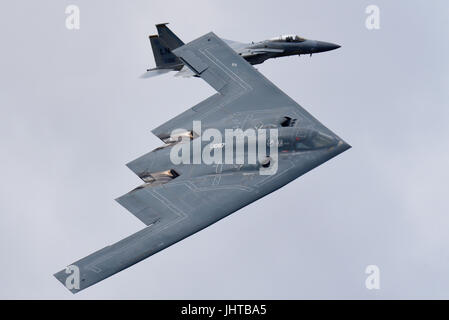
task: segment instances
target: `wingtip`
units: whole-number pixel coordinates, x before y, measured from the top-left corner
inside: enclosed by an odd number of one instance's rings
[[[74,288],[72,289],[67,288],[66,283],[67,273],[66,275],[65,270],[62,270],[58,272],[53,274],[54,277],[68,290],[73,294],[75,294],[81,290],[79,290]]]

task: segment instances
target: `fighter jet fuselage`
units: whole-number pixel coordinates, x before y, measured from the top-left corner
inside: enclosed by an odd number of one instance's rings
[[[332,50],[339,48],[339,45],[332,43],[307,39],[294,35],[281,35],[281,36],[258,42],[246,43],[222,39],[225,42],[238,54],[253,65],[260,64],[269,59],[295,55],[309,55]],[[171,52],[184,44],[168,27],[166,23],[156,25],[158,31],[158,35],[151,35],[150,39],[156,64],[156,67],[147,70],[148,74],[144,77],[151,76],[151,72],[158,71],[180,71],[178,75],[187,77],[194,75],[189,68],[185,67],[183,62]]]
[[[237,50],[237,52],[253,65],[263,63],[266,59],[297,55],[304,55],[318,53],[333,50],[339,48],[340,46],[336,44],[321,41],[305,39],[294,35],[288,35],[286,36],[281,36],[278,38],[271,39],[248,45],[247,47]]]

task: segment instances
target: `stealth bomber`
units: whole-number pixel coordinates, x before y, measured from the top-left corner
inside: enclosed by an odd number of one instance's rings
[[[234,212],[278,189],[300,176],[350,148],[346,142],[326,127],[255,69],[242,54],[237,53],[231,46],[211,32],[189,43],[178,47],[172,51],[177,60],[218,91],[210,97],[151,131],[163,141],[164,145],[126,164],[142,180],[142,184],[116,200],[146,225],[143,229],[116,243],[108,246],[73,263],[55,274],[56,278],[74,294],[174,244],[224,218]],[[251,133],[258,135],[256,140],[250,139]],[[229,139],[229,132],[236,134]]]

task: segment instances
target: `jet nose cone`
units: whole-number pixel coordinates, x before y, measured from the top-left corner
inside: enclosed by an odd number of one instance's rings
[[[318,52],[322,52],[334,50],[340,48],[341,46],[337,44],[326,42],[318,41],[317,44],[317,50]]]

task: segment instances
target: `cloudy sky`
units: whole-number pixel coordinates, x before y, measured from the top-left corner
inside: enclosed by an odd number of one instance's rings
[[[34,1],[3,1],[0,7],[0,162],[0,298],[77,299],[112,298],[292,299],[311,298],[363,299],[394,298],[449,298],[449,212],[447,203],[449,174],[449,90],[449,3],[445,1],[209,1],[114,1],[110,0]],[[147,36],[156,32],[155,23],[170,22],[170,26],[186,43],[212,30],[223,38],[245,42],[257,41],[287,33],[340,44],[340,49],[310,57],[290,57],[268,61],[256,68],[343,139],[354,147],[286,186],[195,235],[74,296],[51,275],[72,262],[143,228],[143,224],[113,200],[141,183],[124,164],[162,144],[149,131],[214,93],[213,89],[199,79],[176,78],[171,74],[149,79],[138,79],[147,67],[155,66]],[[70,3],[80,6],[80,30],[67,30],[65,9]],[[367,30],[365,8],[373,3],[380,8],[380,30]],[[380,290],[367,290],[365,267],[376,264],[380,270]]]

